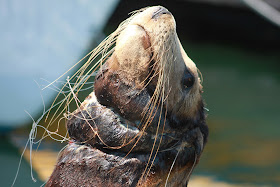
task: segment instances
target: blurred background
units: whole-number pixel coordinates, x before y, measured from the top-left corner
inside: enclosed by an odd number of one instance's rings
[[[56,91],[49,89],[41,89],[57,78],[71,67],[84,56],[109,34],[115,30],[120,22],[127,18],[130,12],[147,6],[162,5],[169,9],[175,17],[177,26],[177,32],[185,50],[203,74],[204,97],[208,110],[208,123],[210,130],[209,140],[199,164],[195,169],[189,186],[280,186],[280,180],[280,72],[280,0],[167,0],[163,1],[155,0],[143,0],[139,1],[123,0],[105,0],[101,1],[93,0],[62,1],[48,0],[39,1],[33,0],[0,0],[0,85],[1,89],[0,96],[1,105],[0,114],[0,170],[1,186],[11,186],[15,177],[21,153],[26,143],[32,122],[31,115],[36,121],[44,111],[44,105],[50,106],[56,95]],[[24,156],[20,168],[15,186],[40,186],[48,177],[53,168],[57,153],[65,144],[46,140],[41,145],[33,162],[33,173],[38,182],[34,183],[31,178],[28,152]],[[65,75],[72,75],[74,70]],[[62,87],[58,82],[57,87]]]

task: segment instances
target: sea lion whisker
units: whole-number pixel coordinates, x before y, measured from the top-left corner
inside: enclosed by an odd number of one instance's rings
[[[74,117],[78,119],[85,120],[89,120],[87,121],[93,120],[99,117],[100,116],[97,116],[93,118],[89,117],[90,118],[84,118],[79,116],[72,113],[70,113],[69,116]],[[101,114],[100,113],[100,115],[101,115]]]
[[[64,95],[69,93],[69,91],[64,91],[60,92],[60,88],[48,86],[50,87],[46,88],[57,93],[59,93],[59,92]]]
[[[83,82],[84,83],[79,86],[79,84],[75,83],[74,89],[78,91],[75,92],[78,93],[81,89],[84,84],[89,78],[88,76],[85,81],[84,79]],[[66,97],[68,101],[66,102],[66,106],[68,105],[67,103],[70,103],[73,99],[74,98],[70,99],[70,98],[72,94],[72,93],[69,93]],[[91,69],[91,70],[96,71],[96,66],[93,66]],[[54,115],[55,117],[56,113],[62,105],[64,103],[62,103],[57,110]],[[57,116],[60,116],[61,114],[66,109],[61,110],[63,111]],[[68,77],[68,81],[70,80]],[[52,117],[51,122],[53,119]],[[65,85],[64,87],[66,87]],[[71,92],[71,90],[69,91]],[[80,88],[77,88],[78,87]],[[55,119],[54,120],[55,122]]]
[[[156,103],[159,94],[157,94],[161,88],[160,89],[159,83],[158,83],[152,96],[146,107],[145,106],[146,109],[144,109],[143,113],[147,113],[147,109],[148,111],[151,109],[150,107],[151,103],[152,105],[154,100]],[[157,81],[160,82],[160,81],[161,80]]]
[[[132,11],[129,13],[128,14],[128,15],[135,16],[135,15],[140,13],[147,9],[149,7],[145,7],[137,10]]]
[[[145,130],[154,118],[156,114],[156,112],[159,106],[158,105],[155,109],[155,107],[157,103],[155,102],[150,103],[152,104],[152,107],[148,106],[148,108],[149,108],[145,114],[145,117],[146,115],[147,113],[148,115],[148,117],[146,117],[145,118],[146,122],[143,128],[143,130]],[[152,98],[151,100],[153,100]]]
[[[170,176],[172,170],[177,159],[179,154],[182,149],[180,148],[178,151],[178,152],[175,157],[173,162],[172,162],[171,166],[169,170],[169,172],[166,179],[165,186],[166,187],[167,185],[168,180]]]
[[[56,87],[48,87],[48,89],[53,91],[59,93],[59,91],[61,94],[65,94],[63,95],[70,93],[71,91],[70,90],[66,91],[62,91],[61,93],[60,90],[60,88]],[[95,87],[91,84],[92,85],[85,88],[78,90],[81,91],[85,91],[91,89],[93,89]],[[65,88],[69,89],[69,88],[67,85]]]
[[[95,129],[91,126],[88,120],[84,120],[86,119],[84,117],[83,119],[94,133],[94,135],[92,136],[95,136],[96,135],[99,139],[101,143],[105,146],[107,147],[105,148],[116,149],[120,149],[122,146],[123,145],[119,146],[114,146],[116,147],[111,146],[106,143],[105,142],[101,136],[100,136],[98,132],[98,128],[94,120],[90,120],[93,121],[94,125],[95,125]],[[91,137],[90,138],[90,139],[83,142],[81,143],[85,143],[95,137]],[[92,118],[90,113],[87,111],[91,118]],[[81,113],[83,116],[85,115],[81,112]]]
[[[93,61],[96,57],[90,57],[87,63],[81,68],[80,73],[81,75],[78,77],[82,77],[82,79],[77,79],[76,83],[80,83],[82,81],[83,83],[88,82],[86,81],[90,78],[88,77],[84,79],[85,75],[91,74],[91,72],[95,72],[98,68],[98,66],[101,66],[102,62],[106,59],[113,53],[114,49],[109,50],[111,51],[106,52],[106,54],[102,54],[102,55],[101,59],[97,60],[99,61],[93,65],[87,72],[84,76],[80,76],[83,75],[83,73],[87,68]],[[98,53],[97,55],[98,57],[100,53]],[[80,85],[82,86],[85,84]]]
[[[143,84],[146,80],[148,80],[144,85],[142,89],[140,89],[139,93],[141,93],[151,82],[152,80],[153,82],[153,78],[154,78],[159,74],[157,72],[150,72],[148,76],[147,74],[147,77],[143,80]],[[153,75],[151,74],[153,73]]]
[[[47,125],[46,129],[48,129],[57,119],[58,121],[58,119],[64,112],[65,111],[61,111],[54,119],[54,117],[56,114],[58,110],[57,109],[54,115],[51,119],[49,123]],[[56,106],[61,107],[65,101],[68,101],[66,100],[68,99],[66,95],[62,100],[58,102],[54,105],[52,105],[52,106],[48,111],[48,112],[52,111],[50,110]],[[47,118],[46,116],[45,123],[47,119]],[[44,131],[43,135],[43,137],[45,133]],[[44,116],[43,114],[42,117]],[[65,95],[64,93],[63,95]]]
[[[150,106],[154,103],[156,103],[158,95],[158,94],[155,93],[157,92],[159,88],[157,85],[153,95],[152,96],[150,100],[147,104],[142,113],[143,116],[148,113],[150,113],[151,109],[152,110]]]
[[[86,58],[93,53],[94,50],[93,50],[86,55],[80,60],[75,64],[68,70],[63,74],[55,80],[42,89],[43,90],[54,83],[55,82],[65,75],[69,72],[81,62]],[[60,93],[58,93],[53,102],[50,108],[52,108],[52,107],[56,102]],[[47,113],[45,121],[47,120],[50,113],[50,109],[48,113]],[[61,92],[62,91],[67,84],[66,84],[61,88]],[[74,77],[78,72],[78,71],[73,75]]]
[[[95,122],[92,117],[89,111],[86,109],[87,114],[90,116],[90,120],[93,121],[94,125],[95,123],[95,129],[91,126],[89,122],[86,118],[80,107],[78,106],[78,110],[79,110],[83,118],[82,119],[84,120],[94,133],[94,135],[96,135],[103,144],[108,148],[114,149],[118,149],[122,147],[123,146],[119,146],[115,147],[110,146],[103,141],[102,137],[100,137],[100,134],[99,136],[97,125],[96,126]],[[75,101],[77,104],[78,105],[77,100],[78,100],[74,92],[73,93],[73,89],[72,91],[73,97]],[[80,143],[83,143],[88,142],[86,141],[82,142]],[[91,138],[93,138],[92,136]]]
[[[52,109],[61,104],[64,101],[59,101],[53,104],[46,110],[44,103],[43,96],[42,99],[44,107],[42,114],[35,122],[34,118],[26,111],[25,111],[30,117],[33,122],[32,125],[32,127],[29,134],[28,139],[24,148],[21,155],[17,170],[16,175],[12,184],[12,186],[13,186],[17,178],[19,170],[21,163],[21,161],[26,150],[28,145],[29,145],[30,151],[30,159],[31,171],[32,169],[32,158],[31,158],[33,147],[34,144],[38,144],[37,148],[36,148],[37,150],[39,146],[41,142],[41,141],[47,137],[49,137],[54,140],[57,141],[62,142],[67,140],[66,136],[63,136],[55,132],[48,130],[48,128],[38,124],[42,121],[43,117],[46,117]],[[37,136],[37,132],[39,127],[45,130],[42,136],[39,140],[35,141],[35,140]],[[62,140],[52,137],[52,135],[55,135],[59,137],[64,138]],[[35,180],[33,177],[33,175],[31,172],[31,178]],[[53,84],[54,83],[50,83],[49,86]],[[47,86],[43,88],[48,88]],[[49,135],[44,135],[47,133]],[[48,126],[50,125],[49,123]]]
[[[138,138],[134,145],[132,147],[127,153],[119,162],[120,164],[124,159],[125,161],[125,159],[132,151],[136,146],[138,142],[139,142],[141,137],[142,137],[143,133],[142,131],[138,131],[140,132],[138,134],[142,133],[141,134]],[[112,169],[108,171],[109,173],[113,171],[116,167],[113,167]],[[137,138],[137,136],[136,136],[132,139]]]
[[[69,69],[64,73],[52,82],[42,89],[43,90],[54,83],[55,82],[61,78],[65,75],[70,71],[81,62],[91,54],[93,50],[86,55],[80,60]]]
[[[76,88],[76,86],[74,86],[74,90],[70,84],[69,79],[69,77],[67,77],[67,80],[68,86],[72,95],[73,95],[73,98],[78,108],[79,108],[80,104],[81,106],[81,101],[78,99],[77,94],[79,92],[74,93],[74,91]]]
[[[122,145],[116,146],[111,146],[104,142],[103,138],[99,135],[98,129],[96,124],[94,120],[91,119],[93,119],[90,112],[87,111],[87,109],[85,110],[90,117],[91,118],[90,120],[94,123],[95,129],[93,129],[93,128],[85,118],[82,119],[88,124],[88,125],[94,133],[94,137],[96,135],[98,137],[102,144],[106,146],[106,148],[115,149],[119,149],[129,144],[136,138],[138,137],[136,136],[140,136],[138,134],[128,142],[127,143],[125,142],[122,143]],[[93,138],[92,136],[89,140],[92,138]],[[84,117],[83,113],[82,114]],[[77,110],[79,110],[78,108]]]
[[[131,149],[129,151],[127,154],[128,155],[131,151],[132,153],[133,148],[135,148],[137,144],[140,140],[143,135],[144,135],[144,131],[140,131],[134,136],[135,137],[131,139],[126,145],[131,144],[129,143],[133,143],[131,142],[136,139],[137,138],[138,138]]]
[[[154,116],[156,115],[156,111],[157,111],[158,107],[155,108],[155,107],[157,103],[157,99],[153,98],[152,97],[151,102],[148,103],[149,105],[145,107],[148,107],[146,111],[143,112],[145,112],[143,116],[145,116],[145,120],[149,122],[151,122],[152,121]],[[146,125],[145,126],[145,127],[149,125],[148,124]],[[155,114],[153,114],[154,112]]]
[[[166,120],[167,110],[165,112],[165,119],[164,117],[165,121],[164,119],[163,129],[160,137],[160,141],[157,147],[157,149],[154,156],[152,161],[150,165],[148,160],[148,162],[145,169],[143,173],[143,175],[146,173],[147,173],[147,176],[150,171],[152,167],[155,160],[156,156],[159,151],[160,145],[162,140],[165,124]],[[156,135],[158,134],[159,123],[158,123]],[[151,151],[150,156],[152,155],[154,148],[153,150],[154,146]],[[150,166],[147,172],[146,172],[145,172],[148,166],[149,164]],[[161,105],[161,114],[162,112],[163,102]],[[154,142],[155,144],[156,140],[156,138]],[[143,176],[140,178],[145,177]],[[161,101],[164,102],[164,100]]]
[[[166,95],[164,99],[163,98],[163,103],[167,101],[170,91],[171,93],[172,88],[169,88],[169,90]],[[164,95],[164,94],[163,93],[163,95]]]
[[[191,169],[187,176],[187,179],[188,181],[193,170],[195,165],[196,165],[197,161],[197,155],[195,152],[195,159]]]
[[[42,119],[50,110],[58,105],[62,102],[64,101],[61,101],[57,102],[54,106],[53,104],[52,108],[50,108],[46,111],[44,110],[43,114],[40,116],[36,122],[36,124],[40,124],[39,123]],[[44,129],[47,130],[50,125],[53,125],[49,123],[48,125],[49,126]],[[45,133],[44,131],[44,134],[41,136],[43,137]]]
[[[30,134],[29,136],[32,146],[33,144],[37,144],[41,143],[41,141],[47,137],[49,137],[54,140],[57,141],[62,142],[60,141],[63,141],[56,138],[52,136],[55,135],[61,138],[63,138],[64,141],[65,138],[66,137],[59,134],[56,132],[49,131],[47,128],[34,122],[33,125],[35,124],[36,126]],[[42,136],[39,140],[35,141],[34,141],[36,137],[37,133],[37,131],[38,127],[39,127],[45,130],[48,135],[46,135]]]
[[[140,85],[144,85],[142,89],[139,91],[142,92],[153,79],[153,78],[157,76],[157,73],[155,69],[155,64],[151,64],[153,65],[149,66],[153,68],[151,70],[142,82],[140,82]],[[152,59],[151,61],[153,61]]]
[[[165,112],[164,121],[162,129],[162,131],[159,142],[157,148],[157,150],[156,151],[153,159],[147,172],[147,174],[149,173],[153,165],[157,155],[159,151],[160,146],[162,141],[163,134],[165,126],[167,113],[167,109]],[[157,129],[156,136],[157,138],[158,130],[158,129],[160,125],[160,118],[158,124]],[[161,105],[161,111],[160,115],[161,117],[163,106],[163,102]],[[147,164],[148,166],[149,161]],[[155,141],[156,143],[156,138]],[[152,155],[152,152],[151,153]]]
[[[88,56],[90,56],[86,63],[77,71],[74,74],[69,80],[72,80],[78,73],[82,74],[83,72],[100,53],[103,51],[98,48],[101,48],[105,44],[103,43],[102,43],[99,45],[100,47],[95,49],[90,52],[83,58],[77,63],[76,62],[75,66],[82,61]],[[100,60],[89,70],[93,70],[96,71],[95,67],[102,62],[103,58],[102,60]],[[57,112],[61,107],[63,103],[58,107],[58,109],[57,110],[51,119],[50,122],[51,123],[55,116],[56,116]],[[54,100],[52,106],[56,101],[57,99],[60,94],[60,91]],[[114,51],[112,50],[105,54],[109,55]],[[61,92],[64,89],[67,84],[66,84],[62,87]],[[70,97],[72,95],[70,94],[66,97]],[[47,120],[49,114],[49,112],[46,117]],[[54,81],[54,82],[60,78],[62,77],[60,77]],[[88,81],[87,80],[87,79],[83,81],[84,82]],[[64,112],[62,112],[57,116],[62,115],[60,114]],[[69,69],[66,73],[69,71],[70,71]],[[77,82],[79,79],[78,77]],[[83,86],[83,85],[84,84],[80,85]],[[77,93],[79,91],[78,89]],[[81,77],[80,75],[79,77]],[[50,83],[49,85],[51,85]],[[71,103],[71,100],[70,101]]]
[[[81,67],[85,67],[92,62],[95,58],[95,56],[96,58],[101,51],[104,55],[104,50],[101,49],[104,48],[105,50],[109,48],[112,44],[111,42],[114,40],[116,40],[116,38],[120,32],[120,31],[124,29],[127,24],[129,23],[132,18],[121,23],[117,30],[110,35],[94,49],[90,52],[73,66],[67,71],[54,81],[53,82],[57,81],[59,79],[67,73],[76,66],[82,61],[89,56],[91,57],[87,60],[87,62]],[[52,107],[58,98],[58,97],[60,93],[58,93],[58,94],[54,100],[51,107],[52,109]],[[70,81],[71,79],[82,70],[78,70],[70,79]],[[48,118],[49,114],[49,112],[46,116],[46,120]],[[57,110],[59,110],[61,107],[60,105]],[[57,112],[58,111],[56,111],[54,115],[52,116],[55,116]],[[45,87],[45,88],[52,84],[51,82],[49,85]],[[65,86],[63,86],[61,90],[63,90]],[[52,122],[53,118],[49,121]]]
[[[141,130],[142,131],[144,132],[147,127],[152,123],[152,121],[154,118],[156,114],[156,110],[157,111],[159,106],[158,104],[157,108],[153,108],[157,105],[153,105],[155,106],[152,106],[152,108],[148,106],[145,107],[148,112],[144,113],[143,118],[142,116],[141,122],[142,124],[142,120],[144,124]],[[148,116],[146,115],[149,114]],[[153,112],[154,110],[155,112]]]
[[[155,106],[154,104],[153,109],[151,109],[151,111],[147,114],[149,114],[147,118],[146,116],[144,119],[144,124],[141,130],[141,131],[145,131],[145,130],[152,122],[152,121],[154,118],[156,114],[157,108],[158,110],[158,106],[156,109],[154,108]],[[153,112],[154,110],[155,112]]]
[[[112,147],[107,145],[102,139],[99,135],[98,133],[98,129],[96,124],[95,124],[94,120],[92,120],[92,117],[89,111],[86,109],[87,114],[89,115],[91,119],[95,125],[95,129],[93,129],[93,128],[88,121],[85,116],[78,104],[78,100],[75,93],[74,93],[72,89],[71,89],[73,96],[74,99],[78,106],[78,110],[79,110],[83,118],[83,119],[91,129],[94,133],[94,135],[97,135],[101,142],[106,146],[110,148],[112,148]],[[71,85],[68,86],[71,88]],[[69,81],[69,79],[66,80]],[[84,143],[86,142],[85,140]]]
[[[159,152],[162,152],[171,151],[177,148],[179,143],[181,142],[179,141],[181,140],[177,139],[178,140],[175,144],[170,147],[165,149],[159,150]],[[172,137],[171,136],[171,138],[172,138]]]
[[[161,108],[159,116],[159,118],[156,131],[154,143],[153,143],[149,157],[145,168],[143,172],[143,176],[142,174],[141,179],[140,181],[145,178],[144,177],[145,173],[147,173],[147,176],[153,164],[159,149],[163,134],[161,134],[160,141],[158,145],[157,149],[152,160],[151,164],[149,164],[154,151],[155,145],[157,141],[157,137],[160,125],[162,112],[163,107],[163,103],[160,105],[159,102],[157,107],[159,107],[160,106]],[[163,128],[162,132],[164,131],[166,116],[167,113],[165,113],[165,118],[163,126]],[[149,165],[150,165],[150,166],[147,172],[146,171]]]
[[[203,84],[204,78],[203,80],[203,76],[200,70],[197,68],[198,74],[199,72],[200,83]]]
[[[61,108],[65,101],[66,101],[66,106],[67,108],[68,106],[68,104],[67,103],[69,103],[68,100],[72,94],[70,91],[65,98],[61,100],[62,101],[58,103],[60,103],[57,109],[54,113],[51,119],[50,120],[49,125],[48,123],[47,129],[50,125],[50,124],[54,123],[54,122],[60,115],[64,113],[65,107],[59,114],[58,112],[60,108]],[[57,99],[58,97],[61,93],[61,92],[57,95]],[[45,120],[45,123],[48,117],[49,116],[47,116]],[[65,87],[64,85],[62,89],[66,88]],[[51,107],[52,109],[52,106]]]
[[[64,116],[60,118],[57,123],[57,127],[55,131],[56,132],[60,131],[59,130],[61,120],[64,120],[62,119],[66,120],[67,118]]]

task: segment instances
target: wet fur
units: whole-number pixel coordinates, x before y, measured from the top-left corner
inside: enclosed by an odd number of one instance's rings
[[[198,162],[208,136],[208,128],[205,121],[204,105],[201,96],[202,88],[195,64],[188,57],[182,47],[176,33],[176,26],[173,16],[165,9],[161,7],[150,7],[135,15],[123,29],[117,37],[117,42],[113,52],[99,71],[96,78],[93,92],[88,96],[78,109],[69,115],[67,125],[69,137],[74,141],[62,151],[54,171],[45,186],[165,186],[186,186],[193,168]],[[193,77],[193,84],[188,88],[181,85],[185,81],[184,77]]]

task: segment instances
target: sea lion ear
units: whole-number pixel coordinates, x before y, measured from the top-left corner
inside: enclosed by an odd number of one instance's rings
[[[145,31],[141,26],[135,25],[129,25],[122,31],[118,38],[114,54],[119,64],[119,69],[125,77],[129,82],[136,82],[136,84],[142,82],[146,77],[148,72],[149,64],[151,58],[151,54],[150,43],[149,37]]]

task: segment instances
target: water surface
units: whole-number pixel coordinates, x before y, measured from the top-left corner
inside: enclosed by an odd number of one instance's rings
[[[213,44],[205,44],[184,43],[184,47],[188,54],[195,62],[203,75],[204,97],[209,110],[208,115],[208,123],[210,130],[210,135],[209,140],[199,165],[195,170],[195,174],[200,174],[213,176],[217,179],[223,180],[234,183],[266,184],[267,185],[276,186],[280,184],[280,111],[280,102],[279,98],[280,94],[280,76],[279,71],[280,55],[275,52],[253,51],[253,50],[223,45]]]

